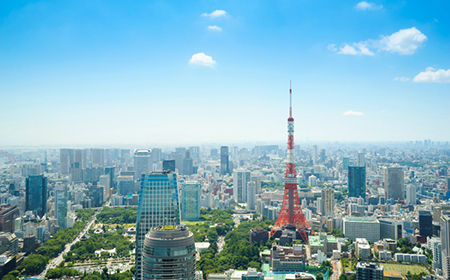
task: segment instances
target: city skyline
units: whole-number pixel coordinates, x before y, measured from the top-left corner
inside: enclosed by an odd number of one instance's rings
[[[143,143],[153,146],[217,143],[285,143],[289,83],[292,79],[293,99],[293,115],[296,120],[296,144],[305,141],[376,142],[424,140],[449,141],[450,133],[443,128],[450,120],[447,107],[450,102],[450,52],[450,19],[445,13],[449,4],[436,1],[425,4],[415,1],[386,2],[344,1],[327,5],[305,2],[265,3],[217,2],[169,3],[165,2],[141,3],[84,2],[64,3],[50,1],[29,3],[15,2],[1,4],[0,47],[0,116],[1,146],[77,145],[118,146]]]

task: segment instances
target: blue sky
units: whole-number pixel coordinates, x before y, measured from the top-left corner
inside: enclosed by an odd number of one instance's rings
[[[241,1],[1,1],[0,9],[0,145],[68,145],[77,144],[106,145],[144,143],[149,145],[260,142],[285,142],[289,99],[289,80],[292,80],[296,141],[402,141],[431,139],[437,141],[450,140],[450,31],[450,1]]]

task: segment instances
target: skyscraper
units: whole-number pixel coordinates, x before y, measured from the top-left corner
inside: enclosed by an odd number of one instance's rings
[[[402,167],[388,167],[385,171],[385,192],[387,195],[387,199],[402,200],[404,200],[404,173]]]
[[[325,163],[326,157],[325,149],[321,149],[320,152],[320,161],[321,163]]]
[[[136,149],[134,152],[134,162],[135,180],[141,180],[142,173],[148,171],[152,171],[151,168],[152,167],[151,150],[149,149]]]
[[[183,170],[183,155],[179,153],[175,152],[171,153],[171,159],[175,160],[175,167],[178,172],[178,174],[182,174]]]
[[[118,191],[117,193],[122,196],[125,196],[129,194],[133,194],[134,192],[134,181],[132,176],[119,176],[117,182],[118,180]]]
[[[317,146],[318,145],[313,145],[313,165],[316,165],[318,161]]]
[[[192,221],[199,220],[200,216],[200,207],[201,187],[199,181],[186,181],[181,184],[181,215],[183,220]]]
[[[256,183],[253,181],[249,181],[247,184],[247,209],[250,210],[255,210],[256,196]]]
[[[449,280],[450,278],[450,211],[442,211],[441,216],[440,230],[441,230],[440,234],[441,240],[441,246],[442,252],[441,257],[442,265],[443,277],[445,280]]]
[[[261,192],[261,177],[259,176],[251,176],[251,181],[255,182],[256,186],[256,194],[262,193]]]
[[[349,163],[349,159],[348,157],[344,157],[343,160],[343,172],[348,172]]]
[[[365,167],[353,166],[349,166],[348,173],[349,171],[348,180],[348,189],[349,197],[357,197],[355,198],[362,197],[365,201],[366,193],[366,180]]]
[[[71,164],[73,161],[73,149],[60,149],[60,173],[65,174],[69,174]]]
[[[247,184],[250,180],[251,175],[250,171],[249,171],[242,169],[238,169],[233,171],[233,195],[235,199],[236,202],[241,203],[246,203],[247,201]]]
[[[230,173],[229,164],[229,155],[228,146],[222,146],[220,150],[220,174],[225,175],[228,173]]]
[[[55,217],[57,221],[57,224],[60,230],[66,228],[67,226],[67,198],[68,200],[67,191],[67,186],[65,185],[57,185],[55,188],[54,206],[55,208]]]
[[[136,229],[136,279],[142,280],[142,252],[145,236],[153,227],[173,224],[180,225],[180,207],[178,197],[177,181],[175,173],[167,172],[144,172],[142,175],[141,185],[139,195]]]
[[[193,160],[191,156],[191,151],[189,150],[185,150],[185,156],[183,160],[183,170],[182,174],[185,175],[192,175],[193,173]]]
[[[142,279],[146,280],[155,279],[181,279],[194,280],[196,267],[195,259],[196,255],[195,245],[193,235],[186,227],[181,225],[174,228],[160,227],[153,227],[147,235],[146,233],[143,251]]]
[[[419,234],[423,237],[432,237],[433,233],[432,216],[430,212],[429,211],[421,210],[419,212]]]
[[[325,188],[327,189],[322,189],[321,194],[322,199],[324,206],[324,213],[321,213],[325,216],[333,216],[334,212],[334,190],[330,188]]]
[[[40,217],[44,216],[47,211],[47,178],[42,175],[33,175],[26,178],[26,200],[25,211],[31,211]]]
[[[416,203],[417,198],[416,193],[417,189],[415,185],[414,184],[410,184],[406,186],[406,201],[407,205],[415,205]]]
[[[365,156],[363,152],[358,152],[357,157],[357,166],[362,167],[366,166],[365,165]]]
[[[104,149],[99,148],[95,148],[91,150],[92,164],[92,166],[96,167],[96,166],[100,167],[104,167]]]

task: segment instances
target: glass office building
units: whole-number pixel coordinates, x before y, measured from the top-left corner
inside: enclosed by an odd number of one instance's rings
[[[200,207],[201,187],[199,181],[186,181],[181,184],[181,208],[182,220],[193,221],[199,220],[200,216]]]
[[[145,237],[143,252],[142,279],[191,279],[195,279],[195,268],[196,270],[195,259],[196,253],[193,235],[185,226],[181,225],[174,228],[170,226],[153,228]]]
[[[142,249],[146,234],[154,227],[168,225],[180,225],[180,206],[178,197],[177,180],[175,173],[163,171],[164,172],[145,172],[142,174],[140,187],[136,227],[136,270],[135,275],[138,280],[142,279]]]
[[[349,166],[348,173],[348,197],[355,197],[357,198],[362,197],[365,201],[366,197],[366,180],[365,167],[351,166]]]
[[[42,175],[33,175],[26,178],[26,207],[25,211],[31,211],[35,214],[41,217],[45,215],[47,211],[47,178]]]

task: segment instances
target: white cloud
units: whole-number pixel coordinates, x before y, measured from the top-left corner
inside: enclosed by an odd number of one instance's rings
[[[211,13],[204,13],[200,15],[206,17],[215,18],[225,16],[227,15],[227,12],[223,10],[216,10]]]
[[[359,10],[364,10],[362,11],[371,10],[378,10],[383,8],[383,6],[381,5],[377,5],[373,3],[369,3],[365,1],[362,1],[357,4],[355,8]]]
[[[401,55],[410,55],[415,53],[416,49],[420,47],[423,42],[427,40],[427,38],[424,34],[414,27],[400,30],[396,32],[389,36],[382,36],[382,39],[378,41],[380,49],[392,52],[395,52]]]
[[[415,76],[413,80],[414,82],[435,83],[450,83],[450,69],[446,70],[442,69],[437,70],[431,67],[427,67],[425,72],[421,72]]]
[[[395,81],[405,82],[410,80],[410,78],[406,77],[398,77],[394,78],[394,82]]]
[[[362,112],[358,112],[350,110],[348,111],[344,113],[343,112],[343,116],[364,116],[366,115]]]
[[[211,26],[208,26],[208,28],[207,26],[208,30],[215,31],[220,31],[218,32],[222,31],[222,28],[215,25]]]
[[[414,54],[417,49],[428,39],[424,34],[414,27],[411,28],[400,30],[388,36],[381,36],[381,39],[377,40],[372,40],[372,39],[365,41],[350,43],[351,44],[345,43],[340,47],[338,52],[334,44],[329,44],[328,49],[332,51],[336,51],[340,54],[353,55],[367,55],[374,56],[374,50],[382,51],[382,50],[400,54],[401,55],[409,55]]]
[[[197,53],[196,55],[195,53],[189,61],[190,64],[194,64],[212,67],[216,64],[216,61],[213,60],[212,57],[207,55],[203,53]]]
[[[372,56],[375,54],[369,50],[366,45],[365,45],[361,43],[353,43],[353,46],[346,44],[343,46],[339,48],[339,54],[356,55],[368,55]]]
[[[328,50],[337,51],[337,49],[335,45],[336,44],[329,44],[327,48]]]

